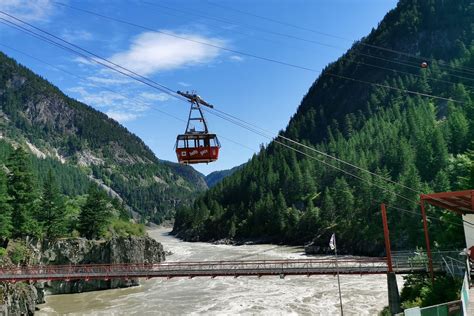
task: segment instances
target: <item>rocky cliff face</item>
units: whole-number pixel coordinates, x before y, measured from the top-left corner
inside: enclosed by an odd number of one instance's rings
[[[24,283],[12,284],[8,284],[0,283],[0,315],[14,316],[21,315],[33,315],[36,307],[36,301],[38,297],[37,289],[32,285]]]
[[[55,265],[83,264],[136,263],[158,263],[165,260],[165,255],[162,244],[147,236],[145,237],[124,237],[116,238],[106,241],[89,240],[82,238],[64,239],[53,242],[40,245],[41,253],[39,260],[42,264]],[[77,293],[87,291],[101,290],[133,286],[140,284],[138,279],[120,280],[111,279],[113,280],[88,280],[90,281],[76,280],[67,282],[61,281],[51,281],[44,284],[46,291],[52,294],[60,294]]]
[[[31,264],[56,265],[125,263],[158,263],[165,260],[165,253],[161,244],[152,238],[146,237],[119,237],[108,240],[89,240],[82,238],[72,238],[62,239],[52,242],[38,242],[30,244],[30,254],[26,262]],[[67,294],[134,286],[140,284],[137,278],[127,280],[92,280],[88,281],[76,280],[67,282],[63,281],[39,282],[34,284],[20,283],[16,284],[0,283],[0,315],[33,315],[37,304],[44,303],[44,293],[55,294]]]

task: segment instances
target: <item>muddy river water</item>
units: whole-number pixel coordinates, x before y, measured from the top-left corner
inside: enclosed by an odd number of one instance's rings
[[[283,279],[273,277],[205,278],[150,279],[142,281],[141,286],[130,288],[75,294],[47,296],[45,304],[39,306],[41,310],[36,315],[172,315],[193,314],[220,315],[243,314],[286,315],[290,314],[313,315],[339,315],[339,300],[337,286],[337,278],[333,276],[288,276]],[[187,243],[168,235],[170,228],[158,228],[149,231],[149,235],[161,242],[167,251],[172,251],[172,255],[167,256],[167,261],[235,260],[256,259],[308,258],[300,247],[295,247],[268,245],[251,245],[237,246],[202,243]],[[386,275],[342,276],[341,285],[344,315],[375,315],[388,304]],[[398,278],[399,289],[402,284],[402,279]]]

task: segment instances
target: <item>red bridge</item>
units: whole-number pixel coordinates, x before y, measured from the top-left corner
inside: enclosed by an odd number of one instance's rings
[[[281,260],[215,261],[191,262],[168,262],[156,264],[103,264],[30,266],[0,269],[0,282],[37,281],[62,280],[121,279],[138,278],[211,277],[225,276],[229,277],[250,276],[264,276],[271,275],[283,277],[287,275],[335,275],[338,270],[340,274],[384,274],[388,272],[387,262],[385,258],[371,258],[339,259],[336,267],[336,259],[329,258],[327,259]],[[393,260],[393,271],[398,274],[423,273],[428,271],[428,260],[415,259],[402,256]],[[449,271],[449,263],[445,259],[432,262],[436,270],[447,270],[442,267],[447,265]],[[450,265],[454,268],[453,260]]]

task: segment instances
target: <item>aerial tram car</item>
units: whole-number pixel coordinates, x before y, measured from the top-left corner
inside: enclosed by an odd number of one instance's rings
[[[198,95],[194,93],[184,92],[178,91],[177,93],[187,99],[191,104],[190,110],[185,133],[177,136],[175,148],[179,164],[190,164],[207,163],[215,161],[218,159],[220,144],[216,134],[209,133],[207,124],[202,111],[201,106],[213,107],[214,106],[205,101]],[[200,129],[196,129],[196,125],[195,122],[203,128]]]

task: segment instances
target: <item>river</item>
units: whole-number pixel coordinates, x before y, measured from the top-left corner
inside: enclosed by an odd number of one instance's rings
[[[154,315],[211,314],[215,315],[232,314],[254,314],[277,315],[297,314],[308,315],[337,315],[339,311],[339,302],[336,276],[288,276],[283,279],[268,276],[260,278],[254,277],[225,278],[163,279],[142,280],[142,285],[137,287],[75,294],[46,296],[46,303],[39,306],[38,315]],[[167,256],[167,261],[186,261],[217,260],[307,258],[301,247],[295,247],[268,245],[251,245],[237,246],[202,243],[187,243],[168,235],[170,228],[159,228],[148,231],[151,236],[161,242],[166,250],[174,254]],[[349,276],[341,275],[342,300],[344,307],[344,313],[348,315],[376,315],[384,306],[388,305],[386,277],[382,275]],[[398,278],[399,289],[402,285],[402,279]]]

